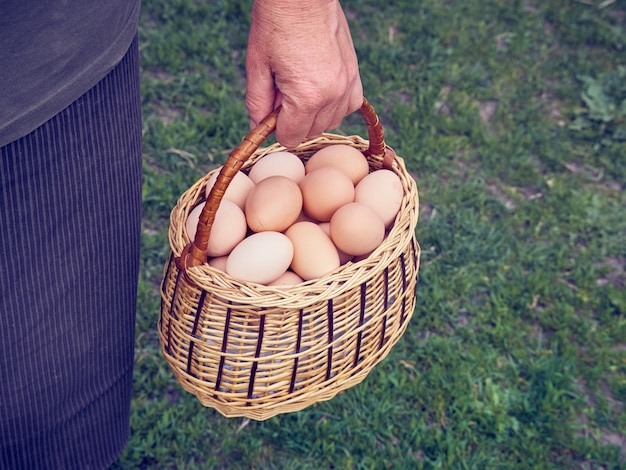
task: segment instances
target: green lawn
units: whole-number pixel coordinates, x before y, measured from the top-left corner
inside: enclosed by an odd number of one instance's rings
[[[181,389],[160,353],[156,326],[160,302],[158,285],[168,249],[168,215],[180,195],[207,171],[223,161],[249,129],[245,106],[244,60],[251,0],[144,0],[140,29],[144,122],[144,223],[131,440],[115,469],[304,469],[529,468],[606,469],[626,468],[626,9],[621,0],[444,0],[344,0],[360,62],[365,94],[379,113],[388,143],[403,157],[419,185],[421,210],[417,233],[423,252],[415,313],[407,331],[388,357],[361,383],[330,401],[262,422],[225,418]],[[337,133],[367,135],[358,113],[347,118]]]

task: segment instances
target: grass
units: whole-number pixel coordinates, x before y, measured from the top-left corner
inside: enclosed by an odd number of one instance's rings
[[[522,1],[348,0],[344,2],[360,60],[365,93],[380,115],[389,142],[416,177],[422,203],[417,233],[423,252],[415,314],[404,337],[364,382],[328,402],[262,422],[225,418],[202,405],[178,385],[160,353],[156,327],[160,300],[157,288],[168,249],[167,232],[169,212],[180,195],[209,169],[222,162],[247,131],[244,64],[250,1],[144,0],[140,31],[144,125],[144,223],[131,440],[114,468],[247,469],[526,468],[626,469],[626,195],[626,9],[621,1],[570,0]],[[362,135],[364,130],[359,114],[348,117],[337,132]]]

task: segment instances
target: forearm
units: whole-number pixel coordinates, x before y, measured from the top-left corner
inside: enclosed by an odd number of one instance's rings
[[[252,28],[251,38],[273,36],[273,39],[269,42],[275,49],[267,54],[270,58],[279,57],[283,50],[299,48],[299,53],[307,53],[311,55],[321,48],[309,43],[312,38],[323,38],[329,42],[333,41],[339,29],[343,13],[337,0],[255,0],[252,9]],[[255,34],[258,29],[262,34]]]
[[[264,16],[268,13],[269,17],[280,18],[288,18],[298,22],[305,20],[302,22],[308,22],[309,18],[323,18],[326,13],[335,9],[339,4],[338,0],[254,0],[252,8],[252,14],[254,18],[258,13]]]

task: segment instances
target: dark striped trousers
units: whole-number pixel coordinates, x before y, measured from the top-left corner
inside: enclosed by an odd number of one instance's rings
[[[141,217],[141,127],[137,39],[121,63],[91,90],[30,134],[1,148],[0,161],[0,469],[87,469],[106,468],[118,457],[128,440]]]

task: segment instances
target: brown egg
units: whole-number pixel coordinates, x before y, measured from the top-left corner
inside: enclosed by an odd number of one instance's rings
[[[339,250],[354,256],[359,256],[370,252],[380,245],[385,235],[385,227],[382,219],[374,209],[364,204],[355,202],[343,206],[336,211],[330,221],[330,235],[332,240]]]
[[[215,257],[226,255],[245,237],[247,230],[246,220],[243,211],[233,202],[224,198],[220,203],[211,230],[208,242],[207,253],[208,256]],[[186,229],[190,240],[194,240],[197,229],[199,217],[205,203],[203,202],[191,211],[186,222]]]
[[[341,250],[337,248],[340,260],[340,264],[342,265],[348,262],[349,261],[353,260],[354,256],[346,253]],[[330,222],[322,222],[318,224],[324,231],[329,237],[330,235]]]
[[[301,212],[296,220],[296,222],[306,221],[318,223],[318,221],[309,216],[303,211],[301,211]]]
[[[247,237],[238,244],[227,257],[226,272],[231,276],[241,281],[265,284],[273,281],[283,274],[288,268],[292,260],[294,250],[290,239],[283,234],[278,232],[266,231],[253,234]]]
[[[228,256],[226,255],[224,256],[216,257],[208,259],[208,264],[216,269],[220,270],[221,271],[226,272],[226,264]]]
[[[363,177],[369,173],[369,164],[365,156],[356,148],[346,144],[334,144],[321,149],[311,156],[305,165],[306,173],[310,173],[316,169],[327,166],[332,166],[337,168],[344,172],[350,179],[355,186]]]
[[[316,224],[312,222],[299,222],[294,224],[286,230],[285,235],[291,240],[294,250],[291,265],[291,269],[297,274],[305,280],[317,279],[331,272],[340,266],[339,256],[336,248],[329,236]]]
[[[195,240],[195,235],[197,231],[197,228],[200,215],[206,203],[202,202],[191,210],[185,222],[185,231],[187,235],[188,240],[191,241]]]
[[[355,188],[355,196],[354,201],[366,204],[373,208],[381,217],[386,227],[389,227],[393,222],[400,209],[404,193],[402,183],[399,177],[393,171],[385,169],[380,169],[369,174],[360,181]]]
[[[304,164],[296,154],[284,151],[280,151],[265,155],[255,163],[250,169],[248,173],[249,178],[256,184],[269,176],[281,175],[289,178],[298,184],[305,174],[305,169]]]
[[[355,189],[351,180],[340,170],[334,167],[326,166],[312,171],[305,176],[300,183],[300,187],[303,198],[303,209],[306,214],[316,220],[321,221],[329,221],[332,215],[337,209],[343,205],[353,201]]]
[[[243,209],[245,204],[245,201],[249,193],[253,189],[254,184],[246,174],[240,171],[235,174],[235,175],[229,184],[224,194],[223,199],[227,199],[236,203],[239,207]],[[221,167],[212,173],[207,180],[205,194],[207,199],[208,199],[210,191],[214,185],[217,179]]]
[[[296,285],[305,281],[298,275],[292,271],[288,270],[280,276],[275,280],[267,284],[269,286],[277,286],[286,287]]]
[[[255,232],[268,231],[282,232],[295,222],[302,210],[303,200],[300,189],[297,183],[285,176],[278,175],[268,177],[260,181],[249,194],[245,206],[245,213],[248,226]]]

